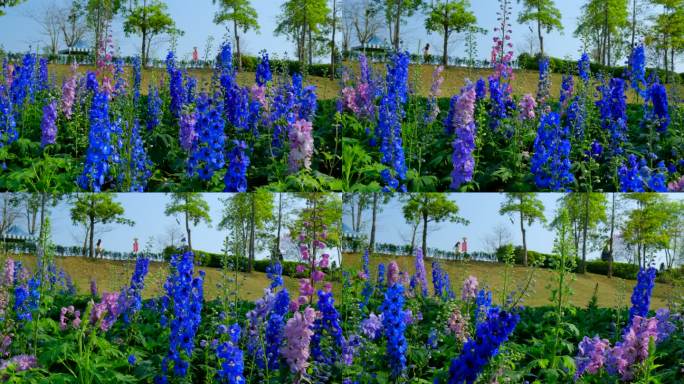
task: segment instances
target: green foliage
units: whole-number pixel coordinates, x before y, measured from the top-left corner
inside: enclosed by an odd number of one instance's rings
[[[128,10],[123,26],[126,35],[137,34],[143,38],[141,56],[143,64],[147,63],[148,52],[153,39],[156,36],[164,34],[182,34],[183,32],[176,28],[175,22],[168,12],[168,6],[160,0],[154,0],[146,1],[142,4],[138,4],[136,0],[136,6]]]
[[[5,14],[3,9],[1,8],[13,7],[18,5],[25,0],[0,0],[0,16],[2,16]]]
[[[213,0],[215,4],[218,1],[221,7],[220,11],[217,12],[214,18],[214,22],[217,24],[231,22],[244,33],[251,29],[259,31],[258,17],[257,12],[250,3],[250,0]]]
[[[460,33],[476,26],[477,20],[473,12],[469,9],[470,5],[469,0],[460,0],[456,1],[442,2],[435,3],[430,9],[425,20],[426,31],[439,33],[443,38],[443,64],[446,65],[448,57],[448,45],[449,39],[453,33]]]

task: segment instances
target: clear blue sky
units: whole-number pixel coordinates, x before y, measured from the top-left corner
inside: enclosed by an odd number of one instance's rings
[[[448,198],[457,203],[459,209],[459,215],[469,221],[469,225],[450,223],[430,223],[428,229],[428,246],[445,250],[452,250],[457,240],[467,237],[470,251],[488,251],[484,239],[493,232],[493,228],[500,224],[508,226],[513,244],[522,244],[518,220],[511,222],[508,216],[500,216],[498,211],[501,204],[505,199],[505,195],[500,193],[451,193]],[[405,221],[402,212],[402,203],[396,196],[382,209],[377,218],[376,241],[381,243],[410,244],[411,228]],[[543,225],[536,223],[527,229],[527,239],[528,249],[540,252],[549,253],[553,250],[554,232]],[[558,200],[562,195],[558,193],[541,193],[537,195],[545,207],[545,215],[549,222],[553,218],[558,206]],[[367,210],[363,217],[364,224],[363,232],[368,236],[370,229],[371,212]],[[343,221],[349,228],[351,222],[349,210],[345,210]],[[684,194],[667,194],[670,199],[684,199]],[[420,228],[416,239],[420,243],[422,233]],[[599,256],[599,252],[592,252],[590,258]]]
[[[168,7],[179,28],[186,32],[178,42],[177,54],[182,58],[189,58],[194,46],[198,47],[202,56],[207,36],[215,36],[214,50],[226,34],[226,28],[213,24],[213,16],[217,8],[210,0],[167,0]],[[19,6],[7,9],[6,16],[0,18],[0,44],[12,51],[26,51],[29,45],[44,44],[47,39],[41,35],[39,26],[26,15],[33,13],[37,14],[51,1],[61,4],[71,0],[29,0]],[[279,56],[287,55],[293,57],[294,45],[282,36],[274,36],[273,32],[283,0],[251,0],[257,11],[261,28],[260,35],[250,31],[243,39],[244,52],[255,54],[264,49]],[[557,0],[556,4],[563,16],[564,33],[554,32],[546,36],[545,43],[546,51],[553,56],[559,57],[578,58],[581,51],[581,42],[572,36],[583,0]],[[478,20],[478,25],[490,31],[478,39],[478,55],[483,58],[488,57],[491,47],[492,29],[496,24],[496,12],[498,8],[498,0],[472,0],[472,8]],[[428,41],[434,48],[432,52],[438,54],[441,49],[441,36],[434,34],[430,36],[425,32],[423,18],[421,14],[412,18],[403,26],[402,35],[405,49],[415,52]],[[138,53],[139,41],[138,37],[124,38],[120,19],[113,24],[114,35],[122,53],[129,55]],[[515,22],[521,6],[513,0],[513,37],[516,53],[520,52],[526,45],[526,36],[530,34],[528,25],[521,25]],[[465,57],[464,47],[458,38],[454,38],[450,48],[453,55]],[[168,48],[168,44],[162,44],[153,48],[153,56],[162,57]],[[380,39],[388,39],[388,31],[381,31],[377,34]]]
[[[124,193],[115,195],[114,200],[121,203],[125,210],[125,217],[135,222],[134,226],[130,226],[114,224],[96,226],[96,239],[101,238],[105,250],[131,252],[133,240],[137,236],[141,250],[145,248],[146,242],[151,241],[153,252],[160,252],[170,228],[175,228],[179,236],[184,236],[184,223],[182,217],[169,217],[164,214],[165,205],[170,201],[170,195],[159,193]],[[218,224],[222,218],[223,206],[221,199],[229,198],[232,194],[224,193],[204,193],[203,196],[209,205],[212,222],[211,226],[202,223],[192,229],[192,236],[193,248],[213,252],[220,252],[227,232],[218,229]],[[64,200],[50,211],[53,242],[60,245],[82,245],[85,232],[84,227],[73,225],[70,218],[70,211],[72,207],[68,200]],[[285,215],[284,221],[288,222],[296,218],[297,210],[304,207],[304,200],[292,195],[283,200]],[[283,239],[284,251],[292,252],[296,247]],[[18,225],[23,228],[26,220],[19,220]],[[256,256],[265,257],[269,254],[265,251]],[[288,231],[285,230],[282,237],[286,237]],[[328,250],[333,256],[337,254]]]

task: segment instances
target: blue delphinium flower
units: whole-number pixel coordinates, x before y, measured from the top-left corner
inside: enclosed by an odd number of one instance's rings
[[[572,100],[566,111],[566,120],[571,132],[576,139],[582,140],[584,136],[585,130],[586,104],[579,96],[574,96]]]
[[[327,365],[333,365],[337,358],[337,350],[341,349],[343,345],[343,335],[338,312],[334,305],[334,300],[332,292],[327,292],[322,290],[318,290],[318,297],[317,308],[321,315],[315,319],[313,326],[314,333],[311,339],[311,353],[314,360]],[[327,344],[321,343],[324,337],[330,338],[333,344]]]
[[[381,160],[386,167],[381,173],[382,178],[385,183],[385,191],[394,190],[406,191],[406,186],[400,183],[406,179],[407,168],[405,162],[402,138],[401,122],[405,115],[404,106],[408,96],[408,73],[409,57],[408,53],[400,53],[393,56],[391,63],[387,67],[386,89],[380,101],[378,123],[376,130],[376,135],[380,142]]]
[[[89,142],[83,171],[77,181],[78,185],[84,190],[95,192],[100,192],[105,184],[109,182],[110,175],[111,163],[115,161],[116,149],[113,144],[116,129],[111,122],[109,116],[109,97],[107,92],[96,92],[93,98],[89,114],[90,121]]]
[[[363,272],[367,278],[370,278],[369,259],[369,251],[370,250],[366,249],[363,256],[363,264],[362,266]]]
[[[647,317],[648,313],[652,291],[655,285],[656,269],[651,267],[645,269],[641,268],[637,275],[637,283],[634,288],[631,298],[632,307],[630,307],[628,320],[626,324],[625,331],[626,331],[631,327],[633,318],[636,316]]]
[[[38,78],[36,84],[36,91],[45,91],[49,89],[48,70],[48,62],[47,58],[41,57],[39,60]]]
[[[490,115],[489,123],[491,130],[497,131],[500,126],[502,120],[506,118],[508,115],[507,109],[509,105],[507,92],[506,91],[507,84],[500,82],[499,78],[493,77],[489,77],[490,105],[489,115]]]
[[[464,345],[460,356],[452,361],[449,372],[449,384],[471,384],[475,382],[478,376],[491,358],[498,354],[499,348],[509,337],[515,328],[520,319],[519,315],[509,312],[504,311],[497,307],[491,307],[487,313],[486,320],[477,324],[475,335],[475,339],[469,338]]]
[[[272,80],[272,75],[270,67],[269,54],[265,51],[263,51],[256,70],[256,83],[258,86],[262,86]]]
[[[569,158],[570,152],[570,142],[567,137],[568,135],[567,128],[562,128],[560,124],[560,119],[557,113],[551,112],[543,115],[541,119],[537,135],[534,144],[534,153],[531,160],[531,170],[535,177],[535,183],[540,188],[547,188],[553,191],[567,191],[569,187],[575,180],[571,170],[571,163]]]
[[[149,265],[150,259],[143,256],[136,257],[136,262],[134,272],[131,278],[129,287],[121,292],[119,299],[119,306],[121,315],[125,323],[130,324],[132,316],[140,310],[142,309],[142,292],[145,286],[144,282],[149,270]]]
[[[39,289],[40,283],[39,277],[35,276],[30,278],[29,278],[27,282],[22,284],[16,285],[14,292],[14,311],[19,322],[31,321],[33,317],[33,313],[38,309],[40,298],[40,293]],[[20,268],[15,269],[19,270]]]
[[[10,88],[11,100],[14,107],[14,112],[17,114],[21,112],[27,98],[33,98],[34,90],[35,55],[27,54],[23,58],[21,66],[15,67],[15,76]]]
[[[432,279],[434,291],[435,296],[442,298],[445,298],[443,273],[440,263],[436,261],[432,261]]]
[[[195,102],[197,81],[194,77],[186,76],[185,79],[185,93],[184,104],[191,104]]]
[[[170,110],[173,116],[177,118],[180,116],[185,98],[185,91],[183,85],[183,74],[181,70],[176,68],[175,58],[173,52],[169,52],[166,59],[166,67],[169,78],[170,106]]]
[[[591,74],[590,63],[589,55],[585,52],[584,52],[581,57],[581,58],[578,62],[578,72],[580,77],[585,83],[588,82]]]
[[[187,172],[190,177],[197,175],[201,180],[206,181],[211,180],[215,172],[221,170],[225,164],[224,149],[226,137],[224,130],[225,123],[221,115],[221,104],[214,102],[205,94],[201,94],[197,100],[197,121],[195,127],[198,136],[193,145],[188,161],[187,168]]]
[[[247,169],[250,163],[250,160],[246,152],[247,148],[247,142],[240,140],[233,140],[234,145],[228,155],[229,164],[224,179],[225,187],[224,192],[246,192],[248,187],[247,179],[246,175]]]
[[[384,285],[385,277],[385,265],[381,263],[378,265],[377,278],[377,286],[381,286],[380,287]]]
[[[369,266],[369,253],[368,249],[366,249],[363,256],[363,263],[362,267],[364,276],[364,286],[361,293],[363,298],[359,305],[361,309],[366,305],[367,305],[373,293],[374,289],[373,285],[370,280],[371,280],[371,276]]]
[[[406,360],[407,342],[405,336],[406,323],[404,309],[404,287],[400,284],[395,284],[387,288],[384,297],[384,301],[381,308],[383,313],[383,323],[384,333],[387,339],[387,360],[390,367],[391,378],[396,379],[401,377],[406,366]]]
[[[96,73],[89,70],[86,74],[86,89],[91,92],[96,93],[94,92],[98,92],[99,88],[99,84]]]
[[[623,153],[623,145],[627,138],[627,129],[626,98],[624,92],[624,80],[617,78],[612,78],[609,85],[603,84],[597,88],[603,97],[595,103],[599,109],[603,129],[608,131],[610,144],[611,154],[618,155]]]
[[[279,367],[280,346],[282,341],[285,322],[285,317],[288,311],[290,300],[288,290],[284,288],[277,292],[269,314],[265,329],[265,354],[268,370],[277,370]]]
[[[549,61],[549,57],[542,57],[539,61],[539,77],[537,95],[536,99],[537,103],[540,110],[544,110],[548,100],[550,96],[550,86],[551,86],[549,74],[550,70]]]
[[[457,99],[451,99],[455,104],[451,107],[455,109],[452,118],[453,130],[455,137],[451,147],[453,148],[452,161],[453,169],[451,173],[451,180],[450,188],[455,191],[462,185],[472,181],[473,173],[475,165],[475,160],[473,154],[475,147],[476,126],[474,119],[474,115],[476,98],[472,83],[468,83],[462,90]]]
[[[135,355],[131,354],[132,355],[129,355],[127,360],[129,364],[129,365],[134,366],[136,363],[136,359]]]
[[[560,97],[560,103],[562,110],[565,110],[572,96],[574,88],[574,79],[572,75],[563,75],[562,78]]]
[[[147,185],[148,180],[151,176],[151,171],[152,163],[145,150],[144,143],[140,135],[138,121],[136,120],[131,131],[129,143],[130,151],[130,160],[129,165],[131,181],[130,182],[130,192],[144,192]]]
[[[646,58],[643,44],[639,44],[633,49],[628,61],[627,76],[630,80],[632,88],[638,93],[644,97],[646,92],[646,71],[645,73]]]
[[[485,320],[488,312],[492,305],[492,292],[484,289],[481,289],[477,294],[475,301],[475,320],[477,324]]]
[[[160,123],[162,111],[162,100],[159,94],[159,90],[151,85],[150,84],[148,94],[147,129],[150,131],[154,130]]]
[[[652,119],[656,124],[656,130],[660,133],[665,133],[670,123],[670,117],[668,107],[668,101],[667,90],[665,86],[656,82],[652,84],[648,91],[648,97],[652,104],[652,110],[647,113],[645,119]]]
[[[641,175],[639,162],[636,156],[630,153],[627,164],[622,164],[618,170],[618,175],[621,192],[644,192],[644,182]]]
[[[114,75],[115,79],[114,92],[113,92],[115,96],[118,96],[126,93],[126,81],[124,77],[124,63],[123,59],[116,59],[114,62]]]
[[[231,325],[231,340],[219,344],[216,349],[216,353],[220,366],[216,373],[216,378],[219,383],[232,384],[244,384],[246,381],[243,374],[244,370],[244,359],[242,350],[239,348],[238,343],[241,331],[238,324]]]
[[[315,90],[316,90],[315,86],[311,85],[304,87],[303,84],[303,78],[301,74],[295,73],[292,77],[292,86],[291,90],[296,102],[293,107],[297,117],[296,120],[305,119],[303,120],[312,121],[317,109],[317,96]]]
[[[200,270],[199,277],[193,277],[193,252],[187,252],[182,254],[173,255],[170,264],[170,272],[164,286],[165,294],[162,298],[162,314],[160,320],[163,327],[169,327],[169,346],[167,354],[162,360],[162,372],[161,381],[165,382],[169,376],[180,378],[187,377],[190,359],[194,348],[194,340],[200,324],[203,299],[203,288],[204,272]]]
[[[141,86],[141,60],[139,56],[133,57],[133,99],[135,104],[137,104],[140,98]]]
[[[13,110],[12,102],[7,90],[4,85],[0,84],[0,149],[4,146],[12,143],[18,139],[18,132],[16,129],[16,122]]]
[[[283,281],[282,274],[283,270],[281,262],[275,262],[266,267],[267,278],[271,281],[270,288],[273,290],[278,287],[283,285]]]
[[[665,165],[664,161],[660,161],[657,165],[655,170],[652,171],[648,180],[647,184],[650,190],[654,192],[667,192],[668,190],[667,184],[666,182],[668,171]]]
[[[485,99],[487,90],[486,89],[486,83],[485,81],[481,76],[477,81],[475,85],[476,97],[476,101],[480,101]]]
[[[444,298],[447,299],[451,300],[455,298],[455,294],[452,288],[450,280],[449,273],[446,271],[442,271],[442,285],[444,288]]]
[[[41,123],[41,147],[45,148],[44,147],[50,144],[54,144],[56,140],[57,130],[56,120],[57,118],[57,102],[54,100],[43,107],[43,117]]]

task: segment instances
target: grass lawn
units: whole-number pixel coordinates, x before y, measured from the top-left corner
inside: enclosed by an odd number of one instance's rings
[[[629,307],[632,290],[637,281],[633,280],[626,280],[614,277],[610,279],[605,276],[588,273],[586,274],[576,274],[576,279],[571,284],[573,295],[570,302],[574,305],[582,307],[587,306],[598,283],[598,305],[602,307],[614,307],[619,305],[619,291],[623,289],[621,305]],[[486,286],[494,291],[494,302],[500,302],[498,294],[503,285],[503,279],[504,265],[499,263],[446,261],[440,260],[443,269],[449,273],[452,286],[455,293],[459,296],[463,280],[471,274],[478,278],[481,287]],[[538,306],[550,304],[550,291],[548,286],[553,280],[553,271],[548,269],[535,269],[530,293],[522,304],[528,306]],[[415,258],[407,256],[401,257],[394,257],[378,255],[370,256],[371,273],[377,277],[377,264],[382,263],[387,264],[393,260],[397,261],[401,270],[408,270],[412,275],[415,271]],[[661,283],[656,283],[651,300],[651,310],[666,306],[667,295],[673,293],[672,287]],[[344,268],[356,271],[362,269],[362,253],[344,254],[343,262]],[[513,290],[525,282],[531,269],[516,265],[513,271]],[[425,265],[427,271],[428,283],[431,284],[432,269],[430,260],[426,259]]]
[[[456,67],[449,67],[443,72],[444,82],[442,86],[442,97],[450,97],[459,92],[467,79],[475,81],[481,77],[485,79],[492,73],[492,69],[472,69]],[[411,65],[409,77],[412,89],[418,94],[424,96],[428,94],[432,81],[432,76],[435,66],[429,65]],[[537,71],[517,70],[513,84],[513,94],[520,95],[528,93],[536,95],[539,75]],[[312,76],[307,76],[306,83],[316,85],[318,97],[322,99],[329,99],[336,98],[339,94],[339,79],[331,80],[327,78]],[[157,68],[151,68],[143,70],[142,79],[142,92],[146,94],[149,83],[158,83],[166,74],[165,69]],[[189,74],[198,80],[198,87],[203,88],[210,83],[213,72],[213,69],[188,69]],[[50,65],[49,71],[56,76],[57,83],[61,85],[62,79],[70,73],[69,65]],[[553,99],[558,99],[559,95],[562,76],[560,74],[550,73],[551,83],[551,94]],[[237,75],[238,83],[243,86],[254,84],[255,74],[250,72],[242,72]],[[384,64],[374,64],[375,69],[384,76],[385,72]],[[626,92],[629,101],[634,101],[634,91]],[[356,71],[359,63],[354,62],[346,64]],[[94,70],[93,66],[81,66],[80,71]],[[126,71],[130,73],[131,68],[126,66]]]
[[[135,265],[135,261],[96,260],[80,257],[56,257],[55,262],[58,268],[63,268],[72,278],[80,294],[89,294],[91,278],[96,281],[100,293],[105,291],[109,292],[118,291],[129,284]],[[264,290],[270,283],[265,273],[255,272],[249,274],[245,273],[238,273],[239,296],[243,299],[253,301],[263,296]],[[168,263],[151,262],[143,293],[144,298],[156,297],[163,293],[163,285],[167,276]],[[210,300],[216,298],[219,292],[217,285],[222,281],[221,270],[216,268],[196,267],[195,271],[204,270],[206,274],[204,285],[205,297]],[[298,280],[284,276],[284,282],[291,295],[295,295],[298,291]],[[21,261],[31,269],[35,267],[36,257],[25,255],[13,258]],[[339,296],[339,284],[333,282],[333,290]],[[229,272],[231,278],[236,274]],[[230,284],[234,287],[234,279]]]

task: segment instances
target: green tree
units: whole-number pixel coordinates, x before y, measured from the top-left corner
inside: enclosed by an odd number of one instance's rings
[[[328,7],[327,0],[287,0],[281,6],[281,13],[278,17],[275,33],[279,35],[284,35],[295,42],[298,60],[302,63],[307,63],[311,64],[313,56],[314,35],[320,33],[323,27],[328,23],[330,10]]]
[[[582,11],[575,31],[575,35],[588,39],[593,46],[593,55],[595,60],[604,65],[611,65],[613,59],[612,54],[617,46],[621,43],[621,34],[624,28],[628,27],[628,7],[627,0],[589,0],[586,4],[582,6]]]
[[[5,14],[3,8],[13,7],[25,1],[26,0],[0,0],[0,16],[2,16]]]
[[[570,230],[572,237],[574,249],[582,251],[582,262],[579,269],[580,273],[586,273],[586,262],[587,246],[594,248],[600,239],[599,225],[607,221],[607,198],[605,194],[599,193],[571,193],[563,195],[560,201],[564,212],[568,217]],[[557,216],[554,220],[555,223],[561,216]]]
[[[538,37],[540,45],[540,52],[543,57],[544,55],[544,41],[543,30],[548,34],[555,29],[561,31],[563,30],[563,26],[561,22],[561,12],[557,9],[553,0],[522,0],[524,9],[518,14],[518,22],[522,24],[525,23],[536,23]]]
[[[181,34],[182,32],[176,28],[175,22],[168,12],[168,8],[166,4],[159,0],[135,0],[135,6],[128,11],[123,26],[127,36],[133,34],[141,36],[141,59],[143,67],[147,65],[149,55],[149,51],[152,41],[155,36],[166,34]]]
[[[119,203],[113,200],[114,194],[104,193],[84,193],[75,196],[71,212],[71,219],[74,224],[83,224],[86,228],[86,236],[88,243],[88,258],[94,258],[94,240],[95,228],[97,224],[107,224],[112,223],[128,225],[134,225],[134,222],[124,217],[125,212],[123,206]]]
[[[171,201],[165,206],[165,215],[170,216],[182,215],[184,219],[184,223],[187,236],[187,245],[189,250],[192,251],[191,232],[191,225],[195,226],[202,222],[211,223],[211,219],[209,213],[209,205],[203,198],[201,194],[197,193],[181,192],[183,193],[171,193]]]
[[[459,0],[455,1],[449,0],[444,0],[444,2],[433,5],[430,10],[425,21],[426,29],[431,32],[435,32],[441,34],[443,38],[443,55],[442,62],[445,67],[448,63],[448,45],[449,39],[453,33],[461,33],[475,26],[477,20],[474,14],[470,9],[470,2],[467,0]]]
[[[544,205],[538,198],[536,193],[507,193],[505,200],[500,207],[499,213],[502,215],[507,214],[513,223],[516,215],[520,222],[520,227],[523,245],[523,265],[528,266],[527,255],[526,233],[525,222],[530,227],[536,220],[544,224],[546,220],[544,213]]]
[[[668,201],[666,195],[655,193],[633,193],[625,195],[625,199],[637,205],[627,213],[627,218],[622,229],[622,236],[626,243],[636,247],[636,263],[641,267],[645,267],[650,263],[655,252],[667,248],[669,243],[669,233],[663,229],[663,225],[672,219],[673,212],[668,211]]]
[[[414,13],[423,7],[423,0],[376,0],[376,4],[384,10],[386,23],[390,36],[390,41],[395,51],[399,51],[401,49],[400,45],[401,41],[401,26],[403,23],[403,19],[413,16]]]
[[[405,199],[404,205],[402,209],[405,219],[409,222],[415,222],[417,219],[422,221],[422,250],[424,255],[427,255],[427,242],[428,224],[431,222],[437,223],[442,222],[452,222],[466,225],[470,222],[459,216],[458,217],[459,207],[455,202],[448,199],[446,194],[438,193],[410,193]]]
[[[655,17],[651,33],[647,37],[647,42],[653,43],[663,55],[664,68],[666,72],[665,78],[665,82],[670,82],[670,72],[674,73],[675,69],[675,55],[684,49],[684,0],[650,0],[655,5],[662,6],[663,12]]]
[[[668,221],[664,223],[664,231],[668,234],[669,240],[667,247],[665,249],[665,256],[666,260],[665,264],[668,269],[673,268],[678,260],[684,258],[684,248],[682,245],[682,238],[684,238],[684,202],[680,201],[670,201],[666,203],[666,209],[672,213],[670,216]]]
[[[273,221],[274,215],[274,193],[258,190],[252,193],[240,193],[234,194],[225,199],[221,200],[224,206],[223,212],[223,216],[219,224],[219,228],[231,231],[229,246],[235,254],[241,257],[248,257],[248,262],[247,273],[252,271],[255,253],[258,246],[257,239],[263,239],[269,234],[266,230],[269,223]]]
[[[214,3],[218,2],[220,5],[220,9],[216,14],[214,18],[214,23],[219,24],[228,23],[232,23],[234,39],[235,39],[236,54],[238,65],[238,70],[242,70],[241,50],[240,37],[240,32],[246,33],[250,30],[259,31],[258,16],[257,12],[252,6],[250,0],[213,0]]]
[[[86,2],[85,8],[86,12],[86,19],[88,26],[93,30],[94,46],[94,54],[97,55],[100,49],[100,45],[103,41],[103,37],[107,30],[111,22],[121,9],[122,5],[122,0],[82,0]]]

